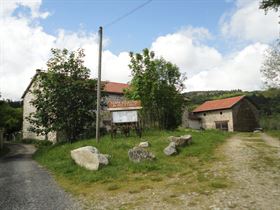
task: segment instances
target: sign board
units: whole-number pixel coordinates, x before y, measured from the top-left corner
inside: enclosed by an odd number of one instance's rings
[[[141,101],[137,100],[132,100],[128,101],[109,101],[108,104],[108,108],[110,109],[117,108],[130,109],[134,108],[139,109],[141,106]]]
[[[137,122],[138,120],[137,111],[135,110],[132,110],[128,111],[120,111],[112,112],[112,117],[113,119],[112,118],[113,123],[122,123]]]

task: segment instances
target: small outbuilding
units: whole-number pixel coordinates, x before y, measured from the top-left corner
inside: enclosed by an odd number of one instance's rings
[[[252,131],[259,127],[259,116],[257,107],[248,97],[244,96],[239,96],[235,97],[209,101],[205,102],[193,110],[193,115],[196,116],[197,121],[202,129],[216,129],[228,131]]]

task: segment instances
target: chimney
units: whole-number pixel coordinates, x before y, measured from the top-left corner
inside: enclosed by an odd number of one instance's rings
[[[36,74],[40,74],[42,71],[40,69],[36,69]]]

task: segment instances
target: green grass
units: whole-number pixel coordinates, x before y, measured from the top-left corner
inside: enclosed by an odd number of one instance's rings
[[[79,194],[89,192],[96,190],[100,187],[104,190],[111,191],[123,190],[127,189],[132,192],[141,190],[146,187],[152,188],[160,185],[164,185],[166,180],[182,174],[181,179],[189,179],[190,185],[195,185],[199,182],[204,183],[203,186],[217,188],[217,183],[212,185],[208,183],[210,179],[204,179],[201,173],[207,169],[211,168],[209,164],[216,160],[215,149],[225,141],[231,134],[226,132],[214,131],[215,130],[199,132],[187,130],[178,130],[173,132],[165,131],[148,131],[143,134],[143,138],[133,137],[119,137],[113,140],[108,136],[103,137],[98,144],[94,139],[88,140],[83,140],[70,144],[45,145],[40,147],[34,155],[34,159],[51,171],[63,187],[72,192]],[[111,155],[110,164],[97,171],[89,171],[75,164],[70,155],[70,150],[89,145],[95,146],[102,153]],[[148,141],[152,145],[147,149],[156,155],[156,159],[152,161],[146,161],[139,163],[134,163],[129,161],[128,154],[129,149],[139,144],[140,141]],[[179,148],[179,154],[175,156],[167,156],[163,153],[163,149],[169,144],[167,137],[184,135],[191,134],[193,138],[193,143],[189,146]]]
[[[268,133],[268,134],[279,139],[280,141],[280,130],[271,130],[266,132]]]

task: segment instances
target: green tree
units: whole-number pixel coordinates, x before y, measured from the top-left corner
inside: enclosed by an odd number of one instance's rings
[[[177,66],[161,58],[160,59],[156,58],[154,52],[144,49],[142,54],[137,53],[135,54],[131,52],[130,55],[131,60],[129,66],[132,72],[133,78],[131,82],[131,88],[126,92],[126,96],[131,99],[141,100],[143,108],[144,119],[145,118],[158,123],[159,127],[165,129],[173,129],[180,125],[181,121],[184,102],[184,97],[181,93],[184,87],[183,83],[185,79],[184,75],[181,75]]]
[[[37,77],[34,83],[34,88],[32,92],[35,96],[31,103],[37,110],[33,113],[27,118],[33,126],[30,129],[38,134],[47,136],[48,133],[54,131],[59,133],[62,132],[70,142],[77,140],[81,134],[91,126],[95,120],[95,115],[93,112],[96,106],[96,80],[90,79],[90,70],[84,66],[84,62],[83,59],[85,55],[83,50],[81,48],[75,52],[70,52],[65,49],[61,50],[57,49],[52,49],[52,56],[47,63],[48,68],[46,72],[41,72]]]
[[[268,50],[263,64],[261,68],[261,72],[264,77],[266,86],[270,88],[280,88],[280,40],[277,40],[274,45],[270,48]]]
[[[5,134],[12,134],[12,133],[20,131],[22,126],[22,109],[21,107],[17,108],[12,107],[9,103],[13,103],[15,102],[2,100],[0,102],[0,128],[4,128],[5,132]]]
[[[262,9],[267,13],[269,9],[270,10],[275,10],[277,12],[279,10],[280,4],[280,0],[262,0],[260,3],[260,4],[259,8]]]

